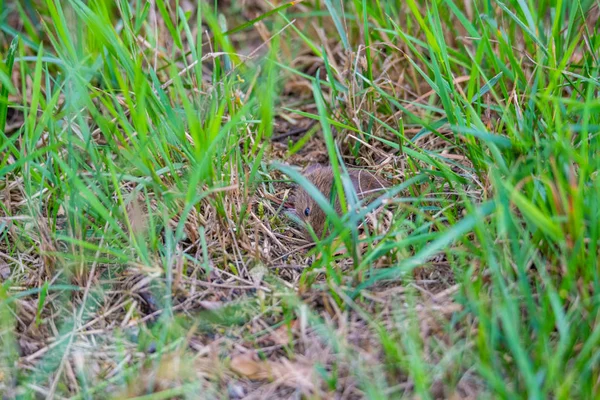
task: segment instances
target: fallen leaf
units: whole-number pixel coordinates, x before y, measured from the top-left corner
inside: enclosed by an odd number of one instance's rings
[[[264,362],[254,360],[251,354],[244,354],[232,358],[230,365],[231,370],[240,375],[246,377],[250,379],[264,379],[264,368],[265,370]]]
[[[257,360],[250,354],[235,356],[231,361],[230,366],[231,370],[239,375],[252,380],[271,380],[292,388],[301,389],[307,392],[312,392],[316,389],[314,383],[315,379],[312,366],[305,363],[291,362],[283,357],[278,361],[265,361]]]
[[[133,198],[126,208],[130,222],[132,232],[136,235],[142,234],[146,231],[148,223],[148,216],[144,212],[142,206],[137,198]]]
[[[268,340],[272,341],[275,345],[285,345],[289,343],[293,338],[293,333],[297,330],[298,322],[297,320],[293,320],[289,326],[285,324],[276,329],[268,336]]]

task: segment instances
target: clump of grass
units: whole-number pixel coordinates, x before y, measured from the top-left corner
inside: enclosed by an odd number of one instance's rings
[[[600,64],[599,4],[596,0],[550,3],[455,1],[307,1],[271,4],[249,0],[244,8],[228,2],[118,2],[45,0],[0,4],[0,344],[0,392],[9,397],[195,397],[201,392],[207,397],[288,397],[298,393],[308,397],[462,397],[598,398],[598,263],[600,186],[598,93]],[[291,180],[307,185],[295,168],[317,161],[332,164],[336,192],[345,211],[355,203],[345,183],[347,165],[371,167],[395,183],[388,194],[357,214],[331,215],[332,234],[309,248],[283,214]],[[356,224],[374,211],[365,230]]]

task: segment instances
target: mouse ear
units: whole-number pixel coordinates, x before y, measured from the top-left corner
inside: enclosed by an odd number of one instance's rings
[[[292,195],[288,196],[284,203],[283,204],[284,208],[289,209],[295,209],[296,197],[293,193]]]
[[[322,165],[318,163],[313,163],[315,164],[309,164],[303,171],[303,175],[309,175],[319,169],[322,168]]]
[[[378,193],[380,189],[384,189],[390,186],[388,182],[384,179],[366,170],[362,169],[350,169],[348,172],[353,185],[356,191],[359,196],[364,195],[370,195]]]

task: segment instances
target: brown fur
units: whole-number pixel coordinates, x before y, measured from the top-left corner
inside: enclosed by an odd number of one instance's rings
[[[306,223],[311,225],[318,237],[322,237],[324,227],[326,219],[326,215],[309,194],[299,186],[294,193],[294,208],[297,215]],[[348,172],[351,180],[359,199],[371,199],[382,194],[382,190],[390,186],[387,181],[366,170],[360,169],[349,169]],[[334,186],[333,170],[328,166],[315,165],[306,169],[304,173],[305,177],[309,179],[325,197],[328,201],[330,198],[331,190]],[[336,199],[334,206],[336,212],[340,215],[341,211],[340,201]],[[304,214],[308,208],[308,217]]]

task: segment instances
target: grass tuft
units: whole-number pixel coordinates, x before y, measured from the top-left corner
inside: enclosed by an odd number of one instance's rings
[[[166,1],[0,0],[0,393],[7,398],[354,398],[599,398],[600,200],[600,4],[598,0],[548,1],[409,0],[405,2],[353,0],[255,1]],[[296,184],[304,188],[328,214],[329,234],[310,244],[286,210]],[[394,184],[387,192],[369,204],[360,204],[350,189],[348,167],[368,168]],[[300,171],[313,163],[331,164],[342,216]]]

